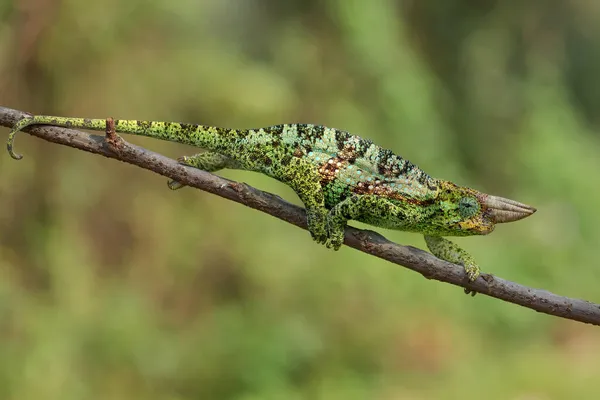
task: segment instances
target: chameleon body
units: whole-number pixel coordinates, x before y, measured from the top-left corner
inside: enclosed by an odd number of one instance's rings
[[[311,124],[285,124],[255,129],[232,129],[185,123],[132,120],[114,120],[115,132],[138,135],[195,146],[207,151],[179,159],[183,164],[211,172],[225,168],[240,169],[263,173],[288,185],[295,191],[306,208],[308,228],[314,240],[336,250],[343,244],[344,228],[349,220],[361,221],[375,226],[419,233],[423,234],[429,250],[438,258],[464,266],[469,280],[476,280],[481,271],[470,255],[443,236],[485,235],[493,231],[495,224],[519,220],[534,213],[536,209],[515,201],[485,194],[471,188],[459,186],[449,181],[433,178],[409,161],[367,140],[342,130]],[[13,159],[22,158],[12,150],[15,133],[29,125],[40,124],[94,130],[105,130],[107,120],[48,116],[31,116],[17,122],[10,133],[7,148]],[[182,187],[179,183],[171,181],[169,185],[173,190]]]

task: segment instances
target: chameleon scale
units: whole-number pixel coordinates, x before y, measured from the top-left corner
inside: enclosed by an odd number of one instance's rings
[[[308,230],[315,241],[335,250],[343,244],[345,227],[349,220],[361,221],[374,226],[423,234],[429,250],[438,258],[464,266],[468,279],[474,281],[479,275],[480,269],[469,254],[443,236],[485,235],[493,231],[495,224],[516,221],[535,213],[534,208],[515,201],[482,193],[472,188],[459,186],[449,181],[431,177],[411,162],[365,139],[342,130],[314,124],[284,124],[254,129],[233,129],[185,123],[135,120],[115,120],[115,132],[144,136],[190,145],[203,149],[205,152],[179,159],[183,164],[211,172],[226,168],[259,172],[278,180],[291,187],[303,203],[307,211]],[[50,116],[31,116],[19,120],[10,132],[7,147],[9,153],[15,160],[23,157],[13,152],[13,143],[16,133],[27,126],[40,124],[103,131],[107,120]],[[169,182],[169,187],[176,189],[182,186],[176,182]]]

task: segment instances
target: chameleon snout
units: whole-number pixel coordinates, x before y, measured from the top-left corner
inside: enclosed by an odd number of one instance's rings
[[[517,221],[527,217],[536,212],[535,208],[513,200],[491,195],[482,195],[482,203],[486,206],[489,217],[494,223],[504,223]]]

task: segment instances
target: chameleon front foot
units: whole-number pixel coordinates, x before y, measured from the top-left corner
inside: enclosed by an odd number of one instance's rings
[[[469,282],[474,282],[480,276],[480,269],[473,259],[472,256],[458,246],[454,243],[441,237],[425,235],[425,240],[428,247],[432,254],[438,258],[449,262],[463,266]],[[475,295],[475,293],[468,289],[465,289],[465,293],[468,294]]]
[[[480,270],[479,266],[474,263],[467,262],[463,264],[463,266],[467,275],[469,282],[473,282],[476,281],[480,274]],[[469,290],[471,289],[464,288],[464,293],[468,295],[475,296],[477,292],[473,291]]]
[[[470,282],[474,282],[479,277],[480,273],[480,269],[478,265],[471,263],[467,263],[463,265],[466,273]]]
[[[313,210],[307,209],[307,226],[312,238],[318,243],[322,244],[326,244],[327,240],[326,227],[325,221],[326,213],[322,210]]]
[[[325,245],[326,247],[337,251],[343,243],[344,237],[344,229],[332,229],[328,220],[327,210],[322,210],[307,210],[307,219],[308,229],[312,237],[317,243]]]

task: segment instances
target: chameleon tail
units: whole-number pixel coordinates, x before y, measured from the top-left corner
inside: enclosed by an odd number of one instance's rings
[[[208,150],[226,150],[228,144],[234,143],[236,138],[243,137],[245,131],[206,126],[202,125],[167,122],[132,120],[115,120],[115,132],[143,136],[190,145]],[[106,129],[106,119],[97,119],[45,116],[31,116],[19,120],[10,131],[7,143],[7,149],[11,157],[17,160],[22,159],[22,155],[14,152],[13,147],[15,136],[19,131],[30,125],[47,125],[89,130],[102,131]]]

